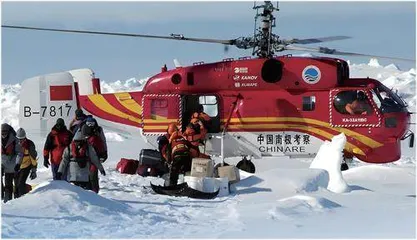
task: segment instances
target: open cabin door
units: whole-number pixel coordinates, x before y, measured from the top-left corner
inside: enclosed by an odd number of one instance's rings
[[[142,97],[143,107],[142,115],[143,125],[143,133],[146,135],[150,134],[159,135],[165,134],[169,123],[174,122],[181,123],[181,99],[180,95],[174,94],[147,94]]]
[[[220,117],[220,109],[219,111],[220,100],[218,96],[214,95],[184,95],[182,99],[182,130],[184,130],[190,121],[193,113],[198,111],[198,106],[201,105],[205,113],[209,115],[210,119],[210,124],[206,126],[209,133],[220,133],[220,126],[221,122]]]
[[[366,127],[371,128],[380,127],[382,119],[381,114],[372,98],[372,94],[366,89],[349,89],[334,89],[330,91],[329,104],[329,111],[330,123],[332,127],[351,127],[355,128],[360,127]]]

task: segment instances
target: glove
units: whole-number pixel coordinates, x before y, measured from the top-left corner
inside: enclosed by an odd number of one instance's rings
[[[101,171],[99,172],[104,176],[106,176],[106,173],[104,169]]]
[[[48,168],[50,164],[49,161],[48,157],[44,157],[44,165],[47,169]]]
[[[62,173],[61,172],[57,172],[55,176],[56,180],[62,180]]]
[[[16,164],[14,168],[14,171],[17,172],[20,170],[20,164]]]
[[[100,162],[102,163],[106,161],[108,157],[108,156],[107,152],[106,152],[102,153],[102,155],[100,157]]]
[[[33,180],[37,177],[36,170],[36,168],[33,168],[31,171],[30,175],[30,179]]]

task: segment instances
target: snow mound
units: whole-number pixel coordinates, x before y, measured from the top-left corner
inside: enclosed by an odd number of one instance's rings
[[[400,70],[400,69],[397,65],[393,64],[390,64],[386,66],[383,68],[395,70]]]
[[[296,195],[291,197],[278,200],[277,206],[276,206],[269,211],[269,214],[272,219],[281,220],[288,220],[292,216],[294,217],[298,215],[306,215],[311,214],[317,212],[322,212],[334,208],[341,207],[341,205],[322,197],[315,197],[303,195]]]
[[[326,188],[330,179],[326,171],[318,169],[271,169],[271,170],[250,176],[235,184],[238,193],[252,193],[261,189],[279,194],[292,194],[302,192],[313,192],[319,190],[319,188]]]
[[[65,181],[47,181],[49,182],[44,182],[35,187],[31,192],[18,199],[9,202],[6,204],[11,204],[16,208],[23,207],[31,209],[30,205],[37,202],[36,206],[32,207],[45,210],[55,208],[63,213],[77,209],[77,211],[83,212],[83,215],[87,215],[90,212],[101,213],[105,216],[130,210],[128,205],[102,197],[91,191],[87,191],[77,186],[71,184]],[[35,199],[43,199],[43,201],[35,201]],[[43,204],[39,206],[39,202]],[[45,214],[48,214],[46,210]]]
[[[19,97],[20,97],[21,86],[20,84],[17,84],[13,85],[2,85],[1,90],[1,109],[2,123],[6,123],[10,124],[13,128],[17,129],[19,125],[18,118],[20,101]]]
[[[25,221],[21,227],[27,231],[24,235],[15,228],[4,227],[2,237],[19,238],[27,237],[32,238],[48,238],[51,236],[58,238],[67,238],[93,236],[96,232],[93,226],[98,224],[102,227],[115,232],[121,232],[121,227],[119,223],[125,221],[133,216],[147,214],[139,210],[135,209],[124,203],[105,198],[91,191],[87,191],[81,188],[64,181],[48,181],[40,184],[31,192],[20,198],[10,201],[3,205],[2,218],[7,219],[12,223],[21,219],[39,219],[32,223]],[[76,228],[67,228],[76,221],[84,227]],[[24,216],[20,215],[18,217],[13,214],[17,212],[25,212]],[[36,228],[44,229],[44,231],[36,231]],[[64,232],[58,229],[66,229]]]
[[[327,189],[333,192],[337,193],[341,193],[349,191],[349,187],[343,178],[340,168],[343,157],[343,149],[346,143],[346,136],[342,133],[333,137],[331,142],[325,141],[320,148],[316,156],[312,162],[309,168],[323,169],[327,171],[329,175],[329,183]]]
[[[139,79],[133,78],[131,78],[123,82],[119,80],[114,82],[108,83],[104,81],[101,82],[102,93],[110,93],[128,91],[132,92],[133,91],[141,91],[148,80],[150,78]]]
[[[375,58],[371,58],[368,64],[368,66],[374,67],[378,67],[378,68],[382,67],[379,63],[379,61]]]
[[[361,180],[382,182],[388,179],[395,182],[404,181],[404,182],[415,181],[415,174],[406,170],[408,168],[395,168],[387,166],[372,164],[368,164],[370,165],[366,165],[353,168],[350,169],[344,173],[344,177],[347,179]]]

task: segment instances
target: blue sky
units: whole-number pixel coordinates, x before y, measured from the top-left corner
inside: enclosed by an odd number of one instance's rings
[[[252,50],[239,50],[231,46],[226,54],[223,46],[215,44],[119,37],[2,29],[2,84],[14,84],[32,76],[80,68],[91,68],[100,79],[107,81],[125,80],[132,77],[143,78],[151,76],[159,72],[162,65],[167,64],[168,68],[173,68],[173,59],[177,58],[184,66],[198,61],[213,62],[232,57],[250,56]],[[187,37],[230,39],[253,34],[254,15],[253,2],[2,2],[2,24],[105,31],[160,35],[168,35],[172,33],[180,33]],[[354,38],[351,39],[320,44],[305,45],[311,47],[325,46],[343,51],[392,56],[415,59],[416,43],[416,9],[415,2],[280,2],[280,12],[276,13],[277,25],[273,32],[284,38],[300,38],[321,37],[333,35],[346,35]],[[415,63],[389,60],[379,60],[382,65],[394,63],[404,70],[415,67]],[[367,63],[370,58],[352,57],[343,57],[354,63]]]

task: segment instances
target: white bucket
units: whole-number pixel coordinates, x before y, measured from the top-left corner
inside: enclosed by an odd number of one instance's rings
[[[203,179],[203,192],[216,192],[218,188],[216,183],[216,179],[215,178],[205,177]]]
[[[226,196],[229,195],[229,182],[227,177],[219,178],[215,178],[205,177],[203,178],[199,177],[185,176],[183,181],[187,182],[188,186],[196,190],[208,193],[219,191],[218,197]]]
[[[184,181],[187,182],[188,186],[193,189],[200,191],[202,191],[204,190],[203,185],[203,178],[200,177],[184,176]]]
[[[219,192],[218,197],[221,197],[226,196],[230,194],[229,187],[229,181],[227,177],[222,177],[224,178],[216,178],[216,190],[219,189]]]

